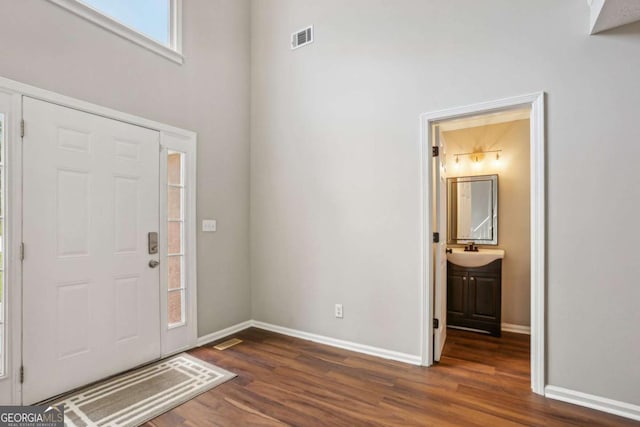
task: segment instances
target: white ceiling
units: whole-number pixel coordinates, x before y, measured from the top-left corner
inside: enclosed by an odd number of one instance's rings
[[[640,21],[640,0],[588,0],[591,10],[591,17],[590,34],[594,34],[634,22]]]

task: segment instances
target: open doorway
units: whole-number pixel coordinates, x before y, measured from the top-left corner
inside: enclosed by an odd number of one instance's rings
[[[531,385],[534,392],[542,394],[544,387],[544,151],[543,93],[422,115],[423,142],[426,154],[423,158],[424,217],[425,221],[424,270],[424,313],[423,363],[428,366],[451,353],[469,350],[510,348],[517,345],[528,353],[517,362],[526,364],[530,361]]]

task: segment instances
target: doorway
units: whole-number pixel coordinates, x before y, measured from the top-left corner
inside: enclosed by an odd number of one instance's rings
[[[458,148],[452,151],[448,148],[444,130],[450,131],[481,126],[491,122],[506,122],[520,119],[526,110],[529,141],[530,190],[529,201],[530,239],[528,259],[530,267],[530,276],[531,386],[535,393],[544,394],[544,292],[545,288],[544,261],[544,199],[544,93],[529,95],[430,113],[422,115],[422,170],[424,242],[423,249],[423,310],[422,359],[424,365],[429,366],[439,359],[447,338],[447,250],[451,243],[473,243],[474,238],[488,244],[492,238],[497,243],[497,225],[491,226],[490,215],[482,214],[487,218],[477,223],[478,234],[452,242],[450,225],[468,226],[469,218],[459,224],[447,219],[448,202],[446,195],[449,190],[446,177],[451,164],[465,161],[477,168],[469,175],[482,176],[482,157],[499,159],[501,154],[500,147],[473,147],[467,151]],[[495,335],[500,335],[500,296],[496,292],[502,268],[494,271],[475,272],[470,279],[464,275],[464,271],[457,271],[460,292],[450,294],[451,298],[470,303],[475,307],[454,309],[451,323],[490,331]],[[474,188],[481,188],[480,184],[488,186],[489,179],[482,179]],[[497,329],[489,327],[492,321],[498,321]],[[460,203],[464,205],[466,199],[461,196]]]
[[[196,231],[196,187],[197,133],[125,113],[0,77],[1,160],[2,190],[1,286],[0,335],[0,402],[13,405],[32,403],[106,375],[116,370],[125,370],[146,361],[171,355],[197,346]],[[97,353],[94,365],[84,372],[82,362],[60,390],[48,389],[48,383],[57,383],[56,363],[91,353],[99,347],[114,357],[100,361]],[[157,254],[149,254],[149,231],[158,231]],[[97,286],[110,274],[112,279],[108,291]],[[113,346],[103,347],[109,340],[124,352],[113,356]],[[49,353],[50,360],[40,365],[39,353]],[[139,350],[135,349],[137,340],[148,341]],[[88,300],[99,300],[100,304],[81,304]],[[99,223],[107,230],[94,230]],[[148,261],[159,261],[159,265],[150,266]],[[111,254],[105,253],[105,246],[111,246]],[[134,316],[134,306],[141,309]]]

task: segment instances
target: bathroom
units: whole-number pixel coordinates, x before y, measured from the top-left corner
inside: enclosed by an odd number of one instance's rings
[[[530,210],[531,205],[530,128],[529,108],[507,111],[441,122],[437,128],[439,142],[442,152],[440,158],[441,191],[446,195],[436,207],[446,225],[446,241],[443,236],[442,246],[446,246],[446,296],[446,338],[441,339],[441,358],[477,347],[489,351],[486,356],[491,356],[491,349],[507,340],[509,347],[521,342],[521,353],[526,350],[526,360],[521,360],[522,369],[528,369],[531,319],[531,243]]]

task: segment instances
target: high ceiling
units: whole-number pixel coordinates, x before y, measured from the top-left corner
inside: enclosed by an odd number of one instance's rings
[[[591,18],[590,33],[594,34],[634,22],[640,21],[640,0],[588,0],[591,8]]]

